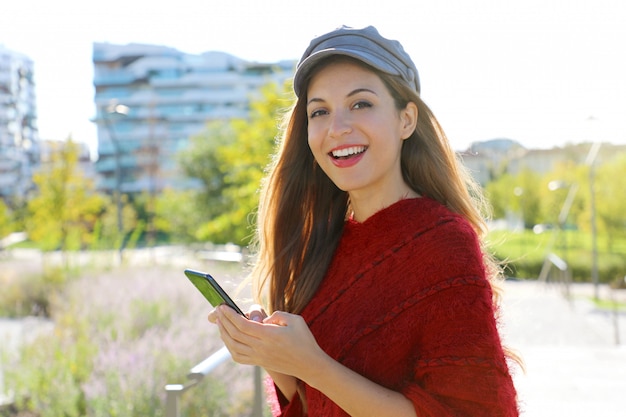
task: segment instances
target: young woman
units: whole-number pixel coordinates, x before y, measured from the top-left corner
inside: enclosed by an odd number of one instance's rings
[[[221,336],[236,362],[264,367],[274,382],[271,392],[274,416],[518,416],[516,395],[496,326],[494,293],[491,284],[498,270],[483,250],[479,239],[485,231],[480,190],[464,172],[434,116],[421,99],[417,68],[398,42],[383,38],[374,27],[355,29],[343,27],[313,40],[297,67],[293,85],[297,100],[288,120],[280,148],[264,185],[258,218],[258,261],[253,274],[259,285],[259,297],[271,315],[267,318],[260,308],[251,312],[249,321],[222,305],[210,313],[209,319],[218,324]]]

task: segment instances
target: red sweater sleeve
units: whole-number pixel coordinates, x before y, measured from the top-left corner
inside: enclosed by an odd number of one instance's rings
[[[428,253],[429,261],[434,265],[440,265],[440,278],[430,286],[429,296],[414,306],[412,315],[420,320],[419,354],[415,358],[413,378],[401,391],[413,402],[418,416],[470,416],[474,417],[517,416],[516,394],[509,372],[497,328],[491,287],[486,279],[479,244],[472,231],[461,226],[448,236],[440,232],[441,239],[435,239]],[[451,251],[451,246],[465,249],[462,253]]]
[[[291,401],[285,397],[277,386],[276,386],[271,377],[267,377],[265,382],[268,401],[272,416],[277,417],[303,417],[305,416],[299,394],[295,394]]]
[[[413,401],[418,416],[470,416],[474,417],[517,416],[515,393],[500,344],[491,309],[491,296],[487,288],[475,287],[470,285],[446,290],[437,295],[437,301],[428,303],[419,309],[424,319],[424,335],[421,346],[422,352],[415,362],[413,379],[402,389],[403,394]]]

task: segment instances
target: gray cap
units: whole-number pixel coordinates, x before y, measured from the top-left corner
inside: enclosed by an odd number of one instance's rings
[[[351,57],[363,62],[387,74],[399,76],[412,88],[419,94],[420,90],[419,76],[416,66],[398,41],[385,38],[380,35],[376,28],[369,26],[362,29],[357,29],[344,26],[313,39],[298,63],[294,77],[294,91],[298,97],[302,91],[303,85],[313,67],[323,59],[332,55],[343,55]]]

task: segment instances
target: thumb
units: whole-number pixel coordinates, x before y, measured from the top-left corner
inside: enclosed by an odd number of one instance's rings
[[[263,322],[266,324],[271,324],[279,326],[288,326],[292,319],[292,314],[280,311],[275,311],[272,315],[264,319]]]
[[[247,315],[250,320],[258,322],[262,322],[265,317],[267,317],[267,315],[262,307],[263,306],[261,306],[257,304],[253,304],[248,311]]]

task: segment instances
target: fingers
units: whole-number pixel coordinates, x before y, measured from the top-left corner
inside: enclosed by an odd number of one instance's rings
[[[249,320],[257,322],[262,322],[268,316],[263,307],[257,304],[253,304],[250,308],[246,314]],[[218,317],[217,312],[217,308],[216,308],[210,312],[207,317],[209,322],[216,324],[217,319]]]
[[[262,323],[243,318],[233,310],[226,306],[219,306],[209,316],[215,316],[221,338],[231,354],[234,361],[242,364],[257,365],[269,370],[289,375],[296,375],[301,373],[303,364],[310,363],[321,351],[302,316],[282,312],[275,312],[269,317],[265,317]],[[262,310],[253,309],[249,312],[250,317],[259,317],[263,314]]]
[[[239,363],[255,365],[255,347],[259,342],[258,338],[254,335],[255,331],[259,324],[243,318],[228,307],[220,307],[216,308],[217,323],[221,338],[231,354],[234,360]]]
[[[214,324],[216,324],[217,320],[217,314],[216,309],[213,309],[208,315],[208,321]]]
[[[267,316],[266,312],[264,310],[261,305],[255,304],[253,305],[252,305],[248,311],[247,315],[249,319],[249,320],[257,322],[263,322],[263,321]]]
[[[254,352],[260,343],[261,324],[267,316],[261,306],[255,305],[251,307],[248,313],[248,319],[242,317],[232,309],[225,305],[220,305],[211,311],[208,316],[208,320],[212,323],[217,324],[221,339],[231,353],[233,360],[241,364],[254,365],[258,365],[258,355]]]
[[[294,315],[286,312],[276,311],[271,316],[267,317],[262,322],[266,324],[271,324],[279,326],[288,326],[290,322],[297,319],[299,316]]]

